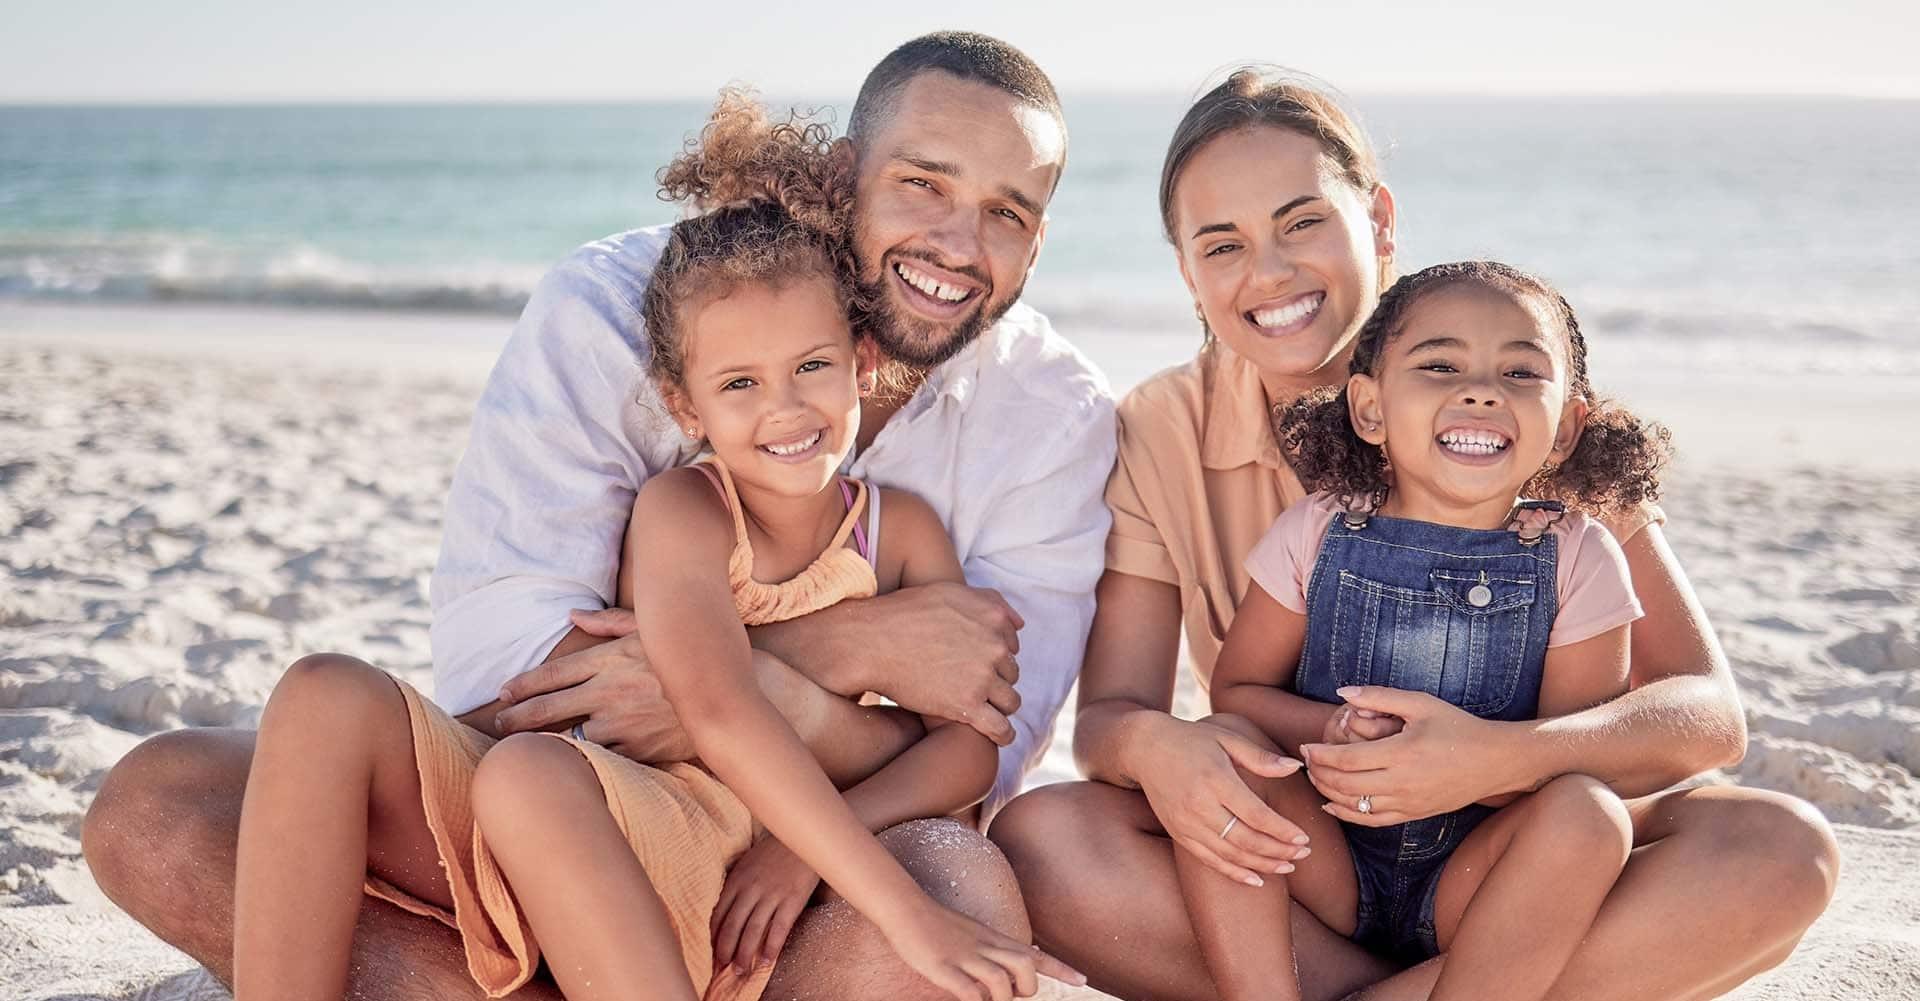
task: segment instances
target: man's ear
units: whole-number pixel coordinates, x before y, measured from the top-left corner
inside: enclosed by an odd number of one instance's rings
[[[864,337],[856,342],[856,384],[860,397],[870,396],[875,390],[877,383],[877,372],[880,362],[880,349],[876,341],[870,337]]]
[[[1378,381],[1368,374],[1355,374],[1350,377],[1347,388],[1349,418],[1357,436],[1372,445],[1383,446],[1387,436],[1383,413],[1379,404]]]
[[[1584,397],[1570,396],[1564,407],[1552,450],[1549,454],[1549,461],[1556,465],[1564,463],[1576,449],[1591,410],[1590,404]]]

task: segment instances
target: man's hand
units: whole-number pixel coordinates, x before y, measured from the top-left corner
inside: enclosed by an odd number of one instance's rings
[[[637,762],[660,763],[690,760],[695,753],[643,652],[630,613],[625,613],[625,632],[616,632],[617,615],[575,612],[574,621],[582,630],[598,636],[618,635],[615,639],[550,661],[509,680],[499,695],[506,707],[495,716],[499,734],[556,729],[571,721],[582,721],[583,736]]]
[[[997,591],[954,583],[934,583],[904,589],[856,604],[852,614],[833,623],[847,634],[836,646],[867,665],[861,673],[867,688],[885,696],[907,710],[968,725],[1000,746],[1010,745],[1016,735],[1008,718],[1018,710],[1021,699],[1013,687],[1019,676],[1016,658],[1023,620]]]

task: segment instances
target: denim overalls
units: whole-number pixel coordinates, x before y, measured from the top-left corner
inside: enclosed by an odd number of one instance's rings
[[[1535,525],[1524,538],[1518,530],[1474,530],[1358,513],[1335,516],[1322,542],[1307,589],[1308,631],[1294,689],[1300,695],[1326,702],[1341,702],[1335,690],[1346,685],[1372,685],[1426,692],[1485,719],[1518,720],[1535,718],[1548,637],[1557,609],[1557,539]],[[1433,901],[1441,869],[1453,850],[1494,809],[1471,804],[1461,810],[1389,827],[1344,826],[1354,859],[1359,889],[1356,941],[1379,952],[1412,962],[1437,954]],[[1555,502],[1524,502],[1521,508],[1561,509]]]

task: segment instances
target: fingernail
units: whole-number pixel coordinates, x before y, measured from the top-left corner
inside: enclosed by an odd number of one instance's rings
[[[1294,845],[1305,846],[1310,842],[1310,837],[1303,833],[1294,836],[1291,840]]]
[[[1334,813],[1333,807],[1329,804],[1322,804],[1321,809],[1325,812],[1332,814]]]
[[[1305,859],[1311,855],[1311,849],[1303,845],[1295,855],[1295,861]]]
[[[1303,745],[1300,747],[1300,756],[1303,762],[1311,765],[1312,745]]]
[[[1295,871],[1295,866],[1290,863],[1283,863],[1275,869],[1275,873],[1283,875]]]
[[[503,716],[497,715],[493,720],[493,726],[496,731],[504,730]]]
[[[504,685],[499,691],[497,696],[500,701],[511,701],[511,696],[510,689]]]
[[[1249,875],[1242,880],[1248,885],[1256,888],[1264,886],[1264,881],[1256,875]]]
[[[1359,686],[1344,686],[1336,689],[1336,694],[1343,698],[1350,698],[1360,692]]]

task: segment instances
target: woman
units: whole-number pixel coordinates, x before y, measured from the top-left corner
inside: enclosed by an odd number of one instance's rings
[[[1332,97],[1301,80],[1244,68],[1202,97],[1178,125],[1163,167],[1160,202],[1167,235],[1206,334],[1197,358],[1142,383],[1121,405],[1121,454],[1107,494],[1115,519],[1080,687],[1074,751],[1086,781],[1042,788],[1009,804],[990,830],[1019,873],[1040,943],[1107,991],[1135,1000],[1213,995],[1179,892],[1172,849],[1175,841],[1233,879],[1274,872],[1300,855],[1294,826],[1265,807],[1235,771],[1279,772],[1292,766],[1234,730],[1170,716],[1182,628],[1203,687],[1249,580],[1242,561],[1277,515],[1304,495],[1268,429],[1271,406],[1345,379],[1352,340],[1392,273],[1396,208],[1364,134]],[[1315,784],[1331,799],[1355,807],[1361,795],[1391,797],[1413,816],[1429,816],[1578,771],[1598,777],[1630,800],[1636,850],[1552,996],[1588,998],[1711,998],[1783,960],[1831,896],[1838,854],[1823,819],[1804,802],[1739,787],[1657,792],[1692,774],[1738,760],[1745,746],[1744,722],[1726,661],[1650,506],[1608,525],[1625,550],[1645,617],[1632,631],[1632,691],[1606,704],[1546,721],[1485,722],[1422,695],[1370,688],[1335,712],[1405,720],[1396,739],[1326,748],[1311,761]],[[1382,980],[1392,969],[1294,909],[1303,996],[1335,998],[1374,982],[1368,998],[1426,998],[1445,956]]]

